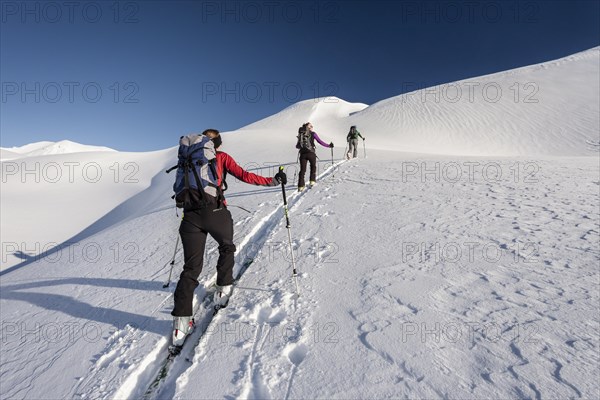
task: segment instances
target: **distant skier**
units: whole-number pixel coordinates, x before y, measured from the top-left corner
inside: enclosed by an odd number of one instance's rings
[[[305,180],[306,166],[307,162],[310,162],[310,170],[309,185],[312,186],[316,183],[316,153],[315,140],[324,147],[329,148],[333,148],[334,146],[333,142],[327,144],[320,139],[316,132],[313,131],[313,125],[309,122],[302,125],[299,129],[296,147],[299,151],[300,170],[298,184],[298,191],[301,191],[305,189]]]
[[[352,158],[357,158],[358,137],[362,138],[363,142],[366,139],[361,135],[356,126],[351,126],[350,130],[347,136],[348,147],[348,151],[346,155],[347,159],[351,159],[350,155],[352,154]]]
[[[174,317],[172,344],[180,347],[193,326],[193,294],[195,289],[199,284],[197,279],[202,270],[205,245],[208,233],[218,243],[219,257],[217,263],[217,290],[214,296],[215,305],[223,306],[227,304],[231,291],[233,280],[234,255],[236,248],[233,242],[233,219],[220,189],[216,197],[205,192],[209,204],[205,208],[185,211],[179,230],[184,253],[184,265],[174,295],[174,307],[171,313]],[[279,172],[272,178],[263,177],[246,171],[239,166],[231,156],[224,152],[218,150],[222,143],[222,139],[218,130],[210,129],[204,131],[203,135],[211,139],[216,151],[216,159],[217,186],[221,188],[225,183],[224,177],[229,173],[241,181],[251,184],[263,186],[275,186],[287,183],[287,178],[284,172]]]

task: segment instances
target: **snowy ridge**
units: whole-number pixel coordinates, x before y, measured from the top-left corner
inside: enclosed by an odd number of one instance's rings
[[[20,157],[20,155],[21,154],[1,148],[0,149],[0,160],[5,160],[12,159]]]
[[[350,115],[366,108],[367,104],[357,103],[350,103],[336,97],[325,97],[301,101],[290,106],[276,114],[241,128],[240,130],[255,130],[281,128],[289,129],[290,126],[294,127],[302,124],[306,122],[321,123],[329,123],[333,120],[344,119]]]
[[[129,153],[112,151],[64,153],[40,156],[29,155],[15,160],[3,160],[3,189],[0,194],[2,217],[1,230],[5,248],[0,271],[16,265],[35,261],[42,252],[49,251],[66,242],[75,242],[94,233],[133,218],[152,212],[170,205],[172,176],[164,174],[165,169],[173,165],[176,159],[176,148],[161,151],[144,153]]]
[[[10,159],[26,157],[50,155],[85,152],[107,152],[105,151],[115,152],[115,150],[104,146],[98,146],[84,145],[67,140],[63,140],[58,142],[50,142],[44,141],[30,144],[19,147],[7,148],[1,148],[2,152],[1,159]]]
[[[312,121],[317,133],[327,142],[331,140],[340,148],[344,143],[349,127],[355,124],[366,137],[370,148],[427,154],[482,156],[596,156],[600,143],[600,46],[561,59],[414,91],[384,100],[370,106],[359,103],[350,103],[334,97],[303,101],[289,107],[277,114],[242,128],[239,132],[256,134],[262,140],[268,132],[268,139],[278,145],[281,136],[291,137],[302,122]]]
[[[49,146],[50,146],[55,143],[54,142],[48,141],[39,141],[41,142],[36,142],[17,147],[5,148],[0,148],[6,150],[21,154],[27,153],[33,151]]]
[[[600,141],[600,46],[590,50],[557,60],[416,91],[381,101],[348,118],[348,125],[358,125],[363,132],[376,133],[369,145],[382,149],[454,155],[489,156],[592,156],[596,153],[589,150],[589,143],[597,145]]]

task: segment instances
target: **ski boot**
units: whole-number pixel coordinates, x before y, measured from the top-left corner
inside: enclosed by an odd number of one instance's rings
[[[171,346],[170,351],[175,352],[178,350],[180,350],[187,337],[193,330],[195,325],[194,320],[192,316],[186,316],[182,317],[174,317],[173,324],[173,329]]]
[[[214,295],[214,302],[215,310],[226,307],[229,301],[230,296],[232,291],[232,285],[221,286],[217,285],[217,290]]]

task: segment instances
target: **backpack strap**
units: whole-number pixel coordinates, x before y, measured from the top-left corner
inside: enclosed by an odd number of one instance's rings
[[[221,191],[224,192],[228,190],[228,185],[226,181],[227,175],[227,171],[225,170],[223,171],[223,175],[221,178]]]
[[[219,209],[220,209],[223,204],[225,199],[223,193],[223,191],[220,185],[213,185],[209,183],[210,186],[215,186],[217,194],[217,208],[215,211]],[[208,166],[211,171],[211,172],[217,181],[218,183],[218,175],[216,165],[216,157],[210,161],[208,165]]]
[[[199,192],[202,204],[205,205],[207,204],[206,195],[199,177],[194,164],[191,160],[191,154],[190,154],[186,163],[185,173],[184,178],[185,186],[189,191],[190,187],[189,184],[188,172],[188,168],[191,168],[198,188],[197,191]],[[202,165],[199,162],[197,163]]]

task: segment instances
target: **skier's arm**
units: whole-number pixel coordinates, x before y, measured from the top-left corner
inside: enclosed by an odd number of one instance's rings
[[[359,131],[357,131],[358,136],[364,140],[365,138],[361,135]]]
[[[246,171],[237,164],[233,158],[226,153],[221,152],[222,161],[224,169],[238,179],[246,183],[255,185],[264,186],[268,186],[272,185],[273,178],[268,178]]]
[[[316,141],[324,147],[329,148],[330,146],[329,144],[322,141],[319,137],[316,132],[312,132]]]

